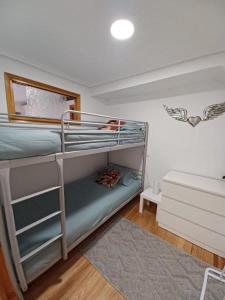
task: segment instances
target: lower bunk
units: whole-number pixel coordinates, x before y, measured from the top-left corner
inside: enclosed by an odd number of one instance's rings
[[[141,181],[132,169],[119,166],[120,170],[123,175],[119,182],[115,186],[110,189],[96,182],[98,172],[89,176],[65,185],[66,228],[67,244],[69,251],[75,246],[86,236],[95,229],[121,207],[125,204],[141,191]],[[58,194],[56,190],[47,194],[39,196],[14,207],[14,213],[17,230],[47,215],[59,210],[58,203]],[[60,220],[58,215],[56,217],[25,232],[18,237],[20,251],[22,256],[25,255],[60,233]],[[59,240],[37,254],[33,256],[23,263],[26,278],[28,283],[32,281],[47,269],[55,262],[61,258],[61,245]]]

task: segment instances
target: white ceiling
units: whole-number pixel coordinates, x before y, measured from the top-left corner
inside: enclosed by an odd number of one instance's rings
[[[225,68],[221,66],[218,66],[187,73],[182,75],[172,76],[169,78],[154,81],[126,88],[119,89],[115,91],[103,93],[98,95],[98,99],[100,99],[106,104],[112,104],[121,103],[142,101],[155,99],[172,97],[180,95],[196,93],[215,90],[220,89],[224,89],[225,85]]]
[[[225,50],[225,0],[219,0],[89,0],[0,0],[0,52],[26,62],[66,77],[90,87],[150,71],[158,68],[205,55]],[[118,18],[129,18],[135,25],[135,34],[129,41],[115,41],[110,35],[110,24]]]

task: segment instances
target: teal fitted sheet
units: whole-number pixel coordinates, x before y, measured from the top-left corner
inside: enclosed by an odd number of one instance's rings
[[[59,152],[61,151],[61,139],[59,134],[55,132],[49,130],[31,129],[25,129],[9,127],[0,127],[0,160],[7,160],[28,157],[43,155],[46,155]]]
[[[67,242],[70,247],[78,238],[94,227],[130,197],[140,190],[141,185],[139,180],[135,180],[128,186],[118,184],[110,190],[103,186],[95,182],[96,174],[66,185],[65,190],[66,220],[67,238]],[[36,220],[49,214],[58,209],[58,195],[56,191],[34,198],[14,207],[14,211],[17,229],[21,228]],[[54,218],[26,232],[19,237],[19,246],[23,256],[56,235],[60,232],[60,226],[59,217]],[[59,240],[24,263],[25,272],[28,280],[33,278],[53,260],[60,257],[60,244]]]
[[[52,154],[59,152],[61,152],[61,133],[57,131],[45,129],[34,129],[7,127],[0,127],[0,160],[6,160],[38,156]],[[71,142],[77,142],[77,144],[71,144],[66,146],[66,151],[70,151],[94,149],[104,147],[117,145],[117,141],[104,141],[107,139],[117,139],[118,134],[110,132],[108,133],[100,131],[92,134],[86,130],[77,130],[76,134],[65,133],[65,140]],[[138,132],[131,135],[128,131],[124,131],[119,134],[121,139],[120,144],[142,142],[144,141],[144,132]],[[132,138],[131,140],[122,140],[122,138]],[[94,141],[87,143],[82,143],[85,141]],[[96,142],[97,140],[101,142]]]

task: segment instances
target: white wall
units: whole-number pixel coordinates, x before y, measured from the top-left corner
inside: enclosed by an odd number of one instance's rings
[[[4,72],[7,72],[24,77],[34,80],[61,88],[72,92],[76,92],[81,94],[81,110],[90,112],[103,113],[105,112],[105,105],[91,97],[89,91],[84,87],[71,81],[64,79],[31,66],[6,57],[1,55],[0,56],[0,112],[7,112],[7,107],[5,91]]]
[[[161,180],[164,175],[171,169],[177,169],[213,177],[220,178],[225,174],[225,114],[216,119],[198,124],[194,129],[189,124],[177,121],[168,116],[163,107],[163,104],[173,107],[183,107],[188,109],[189,116],[202,115],[203,109],[207,106],[214,103],[219,103],[225,101],[225,89],[211,92],[194,94],[141,102],[112,105],[108,105],[108,112],[114,115],[118,115],[125,118],[134,119],[142,121],[148,121],[150,127],[148,149],[148,174],[150,178],[150,183],[154,180]]]

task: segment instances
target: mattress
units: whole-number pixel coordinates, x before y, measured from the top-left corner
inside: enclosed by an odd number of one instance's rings
[[[19,158],[29,157],[33,156],[46,155],[59,152],[61,151],[61,139],[59,135],[55,132],[49,131],[51,130],[31,129],[13,128],[7,127],[0,127],[0,160],[7,160]]]
[[[0,160],[6,160],[29,157],[45,155],[61,152],[61,133],[57,131],[45,129],[34,129],[6,127],[0,127]],[[71,134],[71,132],[65,132],[65,140],[69,142],[76,142],[76,144],[71,144],[66,146],[66,151],[85,150],[117,145],[117,141],[104,141],[111,139],[117,139],[117,134],[111,131],[89,130],[76,130],[76,134]],[[130,130],[125,130],[120,133],[121,140],[119,144],[142,142],[144,141],[144,133],[137,128],[137,132],[133,131],[132,136]],[[122,138],[132,138],[131,140],[122,140]],[[84,143],[84,141],[88,141],[88,143]],[[96,142],[97,140],[101,142]]]
[[[93,228],[107,216],[111,213],[125,201],[140,190],[141,184],[139,180],[133,180],[129,186],[118,184],[110,190],[103,186],[95,182],[96,174],[90,176],[69,184],[65,185],[66,224],[67,234],[67,240],[68,246],[72,245],[76,240],[89,230]],[[55,191],[37,197],[14,206],[14,211],[17,230],[38,219],[51,213],[58,209],[58,193]],[[60,233],[60,225],[59,216],[44,223],[43,223],[24,233],[19,238],[19,246],[22,256],[28,253],[48,240]],[[60,240],[53,244],[28,260],[23,263],[26,276],[28,281],[32,279],[52,261],[60,257]],[[29,211],[29,215],[27,215],[26,211]]]

